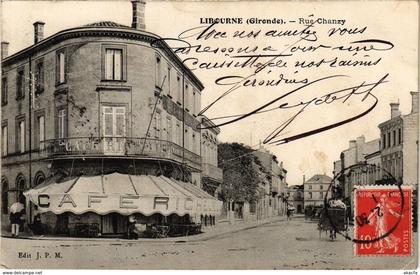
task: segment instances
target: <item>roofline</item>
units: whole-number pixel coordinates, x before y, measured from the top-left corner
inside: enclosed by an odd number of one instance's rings
[[[134,40],[139,40],[151,43],[152,42],[157,39],[161,39],[161,37],[153,33],[148,32],[127,27],[85,27],[79,27],[62,30],[44,39],[37,43],[23,49],[14,54],[7,57],[2,60],[2,67],[22,58],[23,59],[27,56],[33,55],[36,52],[44,48],[51,46],[51,44],[57,43],[71,38],[83,36],[93,36],[98,35],[116,37],[127,36]],[[164,40],[160,40],[161,47],[154,47],[157,49],[161,49],[187,74],[198,87],[201,92],[204,88],[204,85],[197,77],[170,48]]]
[[[212,127],[208,130],[214,130],[218,135],[220,132],[220,128],[216,126],[217,125],[206,116],[204,115],[199,115],[202,117],[201,122],[204,126],[204,124],[207,124]]]

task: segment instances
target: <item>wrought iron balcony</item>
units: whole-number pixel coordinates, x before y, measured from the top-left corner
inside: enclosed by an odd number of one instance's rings
[[[54,139],[43,141],[43,146],[46,157],[81,156],[119,156],[167,159],[179,162],[184,162],[194,168],[201,169],[201,157],[198,155],[172,142],[164,140],[126,137],[73,137],[69,138]]]
[[[202,176],[205,177],[211,178],[219,182],[222,182],[223,180],[223,170],[211,164],[207,163],[203,163],[202,166]]]

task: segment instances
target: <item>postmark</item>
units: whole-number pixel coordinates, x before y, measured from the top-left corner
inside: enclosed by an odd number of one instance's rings
[[[407,186],[365,186],[361,187],[357,187],[354,192],[355,210],[354,232],[355,234],[354,238],[361,241],[354,244],[356,256],[371,255],[381,255],[410,256],[412,251],[412,189]]]

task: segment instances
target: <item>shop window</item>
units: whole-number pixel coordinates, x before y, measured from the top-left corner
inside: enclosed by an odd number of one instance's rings
[[[25,82],[24,67],[22,67],[18,69],[17,74],[16,85],[17,89],[16,94],[16,99],[18,100],[24,98],[25,93],[24,92],[25,86]]]
[[[2,179],[2,190],[1,188],[2,196],[1,202],[2,204],[2,214],[8,214],[8,204],[9,198],[8,196],[9,188],[7,179],[4,176]]]
[[[8,99],[8,84],[7,79],[8,78],[4,77],[2,79],[1,101],[2,106],[7,105]]]
[[[67,67],[66,60],[66,54],[64,49],[62,49],[58,51],[56,55],[56,84],[62,84],[66,82],[66,65]]]

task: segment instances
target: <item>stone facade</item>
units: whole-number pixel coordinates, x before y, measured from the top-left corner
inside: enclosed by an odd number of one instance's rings
[[[303,187],[304,185],[304,208],[310,205],[315,206],[320,206],[324,205],[324,200],[326,196],[328,200],[332,195],[331,190],[328,190],[333,180],[329,176],[323,175],[317,175],[319,174],[313,176],[308,180],[304,182]]]
[[[202,121],[198,115],[200,108],[202,84],[195,76],[168,47],[162,44],[151,45],[159,37],[144,30],[143,18],[135,29],[112,22],[105,21],[65,30],[44,39],[35,36],[35,44],[11,56],[6,57],[7,43],[2,44],[2,225],[8,225],[8,206],[18,200],[23,191],[35,186],[54,174],[77,175],[102,173],[112,171],[130,173],[169,176],[201,186],[202,157],[209,158],[201,146],[202,133],[198,126]],[[27,222],[32,220],[33,206],[27,205]],[[212,153],[212,164],[217,167],[217,154]],[[133,1],[133,5],[144,8],[143,2]],[[42,34],[42,25],[37,24],[38,32]],[[217,153],[217,142],[211,149]],[[144,11],[138,16],[144,17]]]

